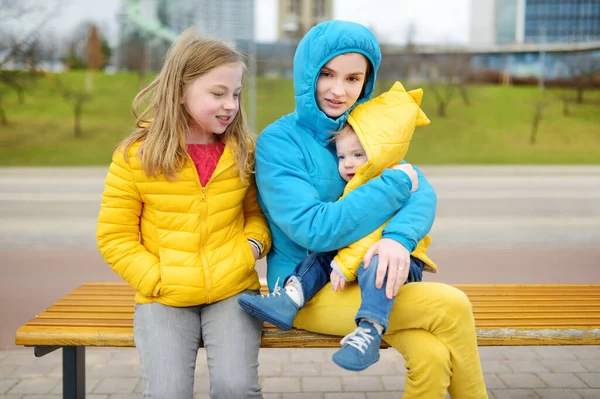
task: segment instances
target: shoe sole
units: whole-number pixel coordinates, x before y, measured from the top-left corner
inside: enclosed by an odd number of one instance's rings
[[[241,307],[248,313],[258,319],[269,322],[277,327],[282,330],[289,331],[292,327],[292,325],[281,321],[281,315],[275,312],[270,313],[266,313],[261,309],[254,306],[250,303],[241,299],[237,301]],[[275,318],[280,316],[280,319]]]
[[[336,357],[332,357],[333,362],[338,365],[338,366],[347,370],[354,371],[362,371],[374,364],[380,359],[379,355],[375,360],[367,364],[363,367],[356,367],[343,364],[338,362],[335,358]]]

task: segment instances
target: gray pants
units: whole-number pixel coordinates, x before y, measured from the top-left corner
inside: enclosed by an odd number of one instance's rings
[[[243,311],[237,301],[239,294],[219,302],[207,305],[180,308],[154,303],[135,306],[134,321],[134,340],[139,353],[144,384],[144,398],[153,399],[193,399],[194,374],[197,354],[201,341],[206,349],[210,380],[210,398],[215,399],[258,399],[262,398],[258,377],[258,354],[263,323]]]

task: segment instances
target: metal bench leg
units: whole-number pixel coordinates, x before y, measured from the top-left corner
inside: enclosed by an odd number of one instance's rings
[[[85,389],[85,347],[81,346],[65,346],[63,349],[63,399],[85,399],[86,390]]]

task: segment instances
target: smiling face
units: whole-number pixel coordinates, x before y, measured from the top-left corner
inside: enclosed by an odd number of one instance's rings
[[[368,61],[364,56],[358,53],[345,53],[333,58],[323,66],[319,74],[316,86],[316,97],[319,108],[329,117],[334,119],[344,114],[347,110],[353,106],[360,96],[367,77]]]
[[[348,183],[354,176],[358,167],[365,164],[367,161],[366,153],[357,136],[353,129],[348,124],[336,135],[335,140],[338,162],[338,170],[342,178]]]
[[[206,144],[214,141],[213,134],[222,135],[233,121],[239,110],[239,101],[242,84],[243,70],[242,65],[232,64],[218,67],[197,78],[189,84],[182,99],[182,103],[190,116],[188,143]]]

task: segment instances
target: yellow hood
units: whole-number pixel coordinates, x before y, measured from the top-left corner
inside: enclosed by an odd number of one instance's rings
[[[423,91],[418,89],[407,92],[399,81],[395,83],[390,90],[371,100],[357,106],[350,114],[347,121],[352,126],[365,150],[368,161],[357,169],[355,177],[347,184],[344,194],[348,192],[382,173],[385,168],[389,168],[399,164],[406,154],[416,126],[423,126],[428,125],[430,121],[420,107]]]

